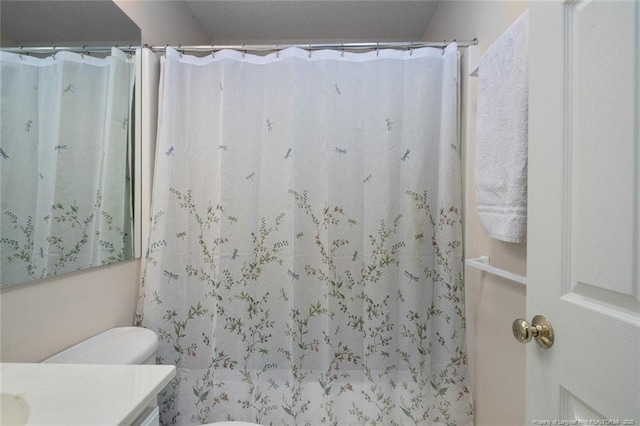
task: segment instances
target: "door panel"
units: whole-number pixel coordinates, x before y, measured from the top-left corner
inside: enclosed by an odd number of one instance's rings
[[[633,288],[634,278],[634,246],[637,236],[636,192],[631,190],[638,184],[635,169],[635,124],[638,118],[635,102],[637,97],[633,90],[636,77],[634,47],[637,51],[635,26],[637,3],[627,2],[577,1],[566,8],[567,26],[565,34],[567,53],[565,60],[569,78],[569,96],[567,108],[570,131],[567,143],[571,150],[572,162],[571,184],[572,194],[571,211],[575,278],[571,284],[583,283],[637,297],[637,288]]]
[[[547,350],[530,343],[527,349],[527,423],[537,420],[585,420],[606,419],[640,425],[640,291],[639,276],[640,250],[640,106],[640,6],[638,1],[601,1],[530,2],[530,95],[528,265],[527,316],[544,314],[554,326],[556,342]]]

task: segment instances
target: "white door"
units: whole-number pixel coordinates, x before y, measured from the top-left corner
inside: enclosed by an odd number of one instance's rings
[[[640,5],[639,1],[534,1],[530,2],[530,81],[529,198],[527,320],[538,314],[547,316],[555,331],[555,343],[545,350],[533,341],[527,345],[527,424],[640,424],[640,42]],[[553,420],[574,420],[562,423]]]

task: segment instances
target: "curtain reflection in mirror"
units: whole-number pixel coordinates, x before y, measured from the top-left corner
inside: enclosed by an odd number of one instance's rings
[[[130,258],[132,254],[131,228],[132,224],[130,167],[131,151],[130,131],[134,77],[134,58],[114,48],[109,57],[99,58],[62,51],[44,59],[0,51],[1,100],[0,167],[1,196],[0,233],[0,282],[2,286],[61,274]]]

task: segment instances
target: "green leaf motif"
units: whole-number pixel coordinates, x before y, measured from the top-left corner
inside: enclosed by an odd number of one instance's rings
[[[438,324],[461,320],[464,283],[459,263],[461,246],[435,234],[453,222],[437,215],[454,216],[448,209],[431,206],[426,193],[415,193],[413,210],[378,219],[373,212],[365,219],[347,221],[351,214],[347,207],[333,206],[326,199],[312,200],[311,193],[292,191],[294,214],[257,218],[247,224],[245,214],[237,215],[238,221],[230,230],[229,215],[211,207],[205,212],[191,192],[175,193],[183,207],[173,207],[185,215],[169,227],[177,246],[158,247],[158,259],[174,260],[176,247],[184,251],[169,268],[184,279],[187,298],[175,297],[175,285],[169,292],[153,287],[169,310],[157,329],[168,330],[161,335],[165,360],[177,364],[182,383],[163,399],[173,405],[163,416],[163,424],[195,424],[238,415],[240,409],[247,411],[246,417],[263,424],[391,425],[439,423],[472,424],[466,385],[466,352],[457,342],[465,337],[462,331],[443,331]],[[432,357],[450,356],[455,350],[456,356],[450,364],[434,370]],[[176,229],[188,229],[184,239],[175,235]],[[232,263],[231,255],[234,249],[243,254]],[[416,214],[425,215],[418,223],[409,223]],[[421,299],[427,293],[434,296]]]
[[[413,417],[410,411],[408,410],[404,407],[400,407],[403,412],[407,417],[412,418],[413,418]]]

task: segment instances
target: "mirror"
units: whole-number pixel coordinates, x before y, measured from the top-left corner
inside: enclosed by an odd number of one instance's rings
[[[135,47],[141,45],[141,31],[112,0],[59,1],[3,0],[0,4],[1,33],[0,74],[0,286],[5,287],[126,260],[139,256],[139,202],[139,185],[134,174],[139,156],[135,141],[134,92],[137,71]]]

